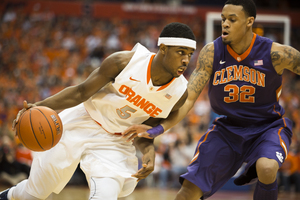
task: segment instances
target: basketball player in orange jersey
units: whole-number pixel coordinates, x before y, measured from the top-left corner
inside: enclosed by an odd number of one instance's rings
[[[15,127],[20,115],[27,109],[33,106],[46,106],[56,110],[67,109],[59,114],[62,120],[64,132],[60,141],[57,145],[48,151],[36,153],[33,160],[29,179],[22,182],[0,194],[0,200],[37,200],[46,199],[52,192],[59,193],[69,181],[79,163],[86,176],[90,190],[90,199],[97,200],[112,200],[129,195],[134,189],[138,180],[145,178],[153,171],[155,153],[152,139],[138,138],[134,142],[143,154],[143,167],[138,171],[138,161],[135,154],[136,150],[132,143],[123,138],[121,134],[125,129],[134,124],[143,122],[153,126],[159,120],[168,116],[170,112],[177,110],[184,102],[187,96],[187,81],[182,75],[187,68],[192,55],[196,47],[195,37],[192,31],[187,25],[179,23],[171,23],[164,27],[158,40],[159,49],[157,54],[152,53],[139,43],[130,51],[117,52],[105,59],[99,68],[95,69],[87,79],[81,84],[69,87],[46,99],[32,104],[24,104],[24,109],[20,111],[13,125]]]
[[[287,157],[292,135],[292,122],[287,118],[283,118],[284,110],[278,101],[281,92],[282,78],[282,72],[286,69],[300,75],[300,53],[292,47],[276,43],[267,38],[258,36],[252,32],[252,27],[256,17],[256,6],[252,0],[228,0],[223,7],[221,15],[222,22],[222,35],[213,42],[206,45],[200,52],[196,68],[189,79],[188,88],[188,97],[185,103],[179,110],[172,114],[159,125],[150,129],[144,125],[138,125],[130,128],[124,132],[124,136],[130,134],[129,139],[134,138],[138,132],[140,137],[153,138],[162,133],[184,118],[194,104],[205,85],[209,82],[209,88],[208,93],[212,109],[222,117],[216,119],[198,143],[194,157],[188,167],[188,172],[180,177],[182,186],[175,199],[180,200],[195,200],[208,198],[220,188],[234,175],[244,162],[247,163],[245,173],[235,180],[236,185],[250,184],[256,182],[253,200],[276,200],[278,192],[276,176],[279,168]]]

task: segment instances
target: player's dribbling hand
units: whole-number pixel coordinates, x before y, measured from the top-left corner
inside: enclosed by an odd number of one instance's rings
[[[123,137],[123,138],[127,138],[126,142],[127,141],[128,142],[132,140],[136,137],[142,137],[150,139],[154,139],[148,135],[150,134],[146,132],[153,127],[146,125],[142,124],[140,125],[135,125],[131,126],[128,128],[122,133]]]
[[[17,124],[19,121],[20,116],[27,110],[31,108],[31,107],[35,107],[37,105],[28,103],[27,102],[25,99],[23,102],[23,106],[24,108],[19,111],[17,115],[16,119],[14,119],[12,126],[12,130],[15,131],[15,128]]]
[[[138,183],[141,179],[145,179],[154,169],[153,166],[151,169],[147,164],[143,164],[141,169],[139,169],[137,173],[133,174],[132,177],[134,177],[138,179],[137,181]]]
[[[137,173],[133,174],[132,177],[134,177],[138,179],[137,181],[141,181],[139,180],[144,179],[152,172],[153,172],[154,168],[154,163],[155,153],[151,151],[144,155],[142,159],[143,161],[142,168],[137,171]],[[146,160],[148,161],[145,161]]]

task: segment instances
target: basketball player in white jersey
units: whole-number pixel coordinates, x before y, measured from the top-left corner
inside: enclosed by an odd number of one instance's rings
[[[187,81],[182,75],[187,68],[192,55],[196,47],[195,37],[192,31],[187,25],[179,23],[171,23],[164,27],[158,40],[159,49],[157,53],[152,53],[139,43],[130,51],[125,51],[114,53],[104,60],[100,67],[94,70],[84,82],[78,85],[68,87],[56,94],[44,100],[31,104],[24,103],[24,109],[20,111],[13,125],[13,129],[18,122],[19,116],[27,109],[34,106],[46,106],[56,110],[64,110],[59,114],[63,123],[63,135],[59,143],[50,150],[43,152],[36,152],[31,168],[30,177],[11,188],[0,193],[0,200],[37,200],[46,199],[52,192],[59,193],[69,181],[79,163],[86,176],[90,191],[89,199],[98,200],[112,200],[129,195],[134,189],[138,180],[145,178],[153,171],[155,153],[152,139],[139,138],[129,142],[120,134],[131,125],[144,123],[153,126],[157,125],[160,119],[165,118],[172,112],[178,109],[184,102],[187,96]],[[143,167],[138,171],[138,161],[135,154],[136,150],[133,144],[143,153]]]

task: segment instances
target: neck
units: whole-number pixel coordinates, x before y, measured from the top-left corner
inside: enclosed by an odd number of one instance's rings
[[[253,38],[253,34],[254,35],[252,31],[251,32],[249,31],[250,32],[246,34],[238,43],[230,44],[230,46],[236,53],[240,55],[244,53],[250,46]]]
[[[170,73],[166,72],[166,71],[162,63],[162,58],[159,58],[159,57],[158,53],[153,59],[151,66],[151,79],[154,86],[161,86],[166,84],[170,82],[173,78],[173,77]]]

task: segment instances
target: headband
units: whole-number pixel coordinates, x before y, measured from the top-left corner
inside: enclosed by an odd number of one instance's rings
[[[158,40],[158,46],[160,46],[160,44],[164,44],[168,46],[182,46],[189,47],[195,49],[196,49],[196,41],[191,39],[184,38],[170,37],[159,37]]]

